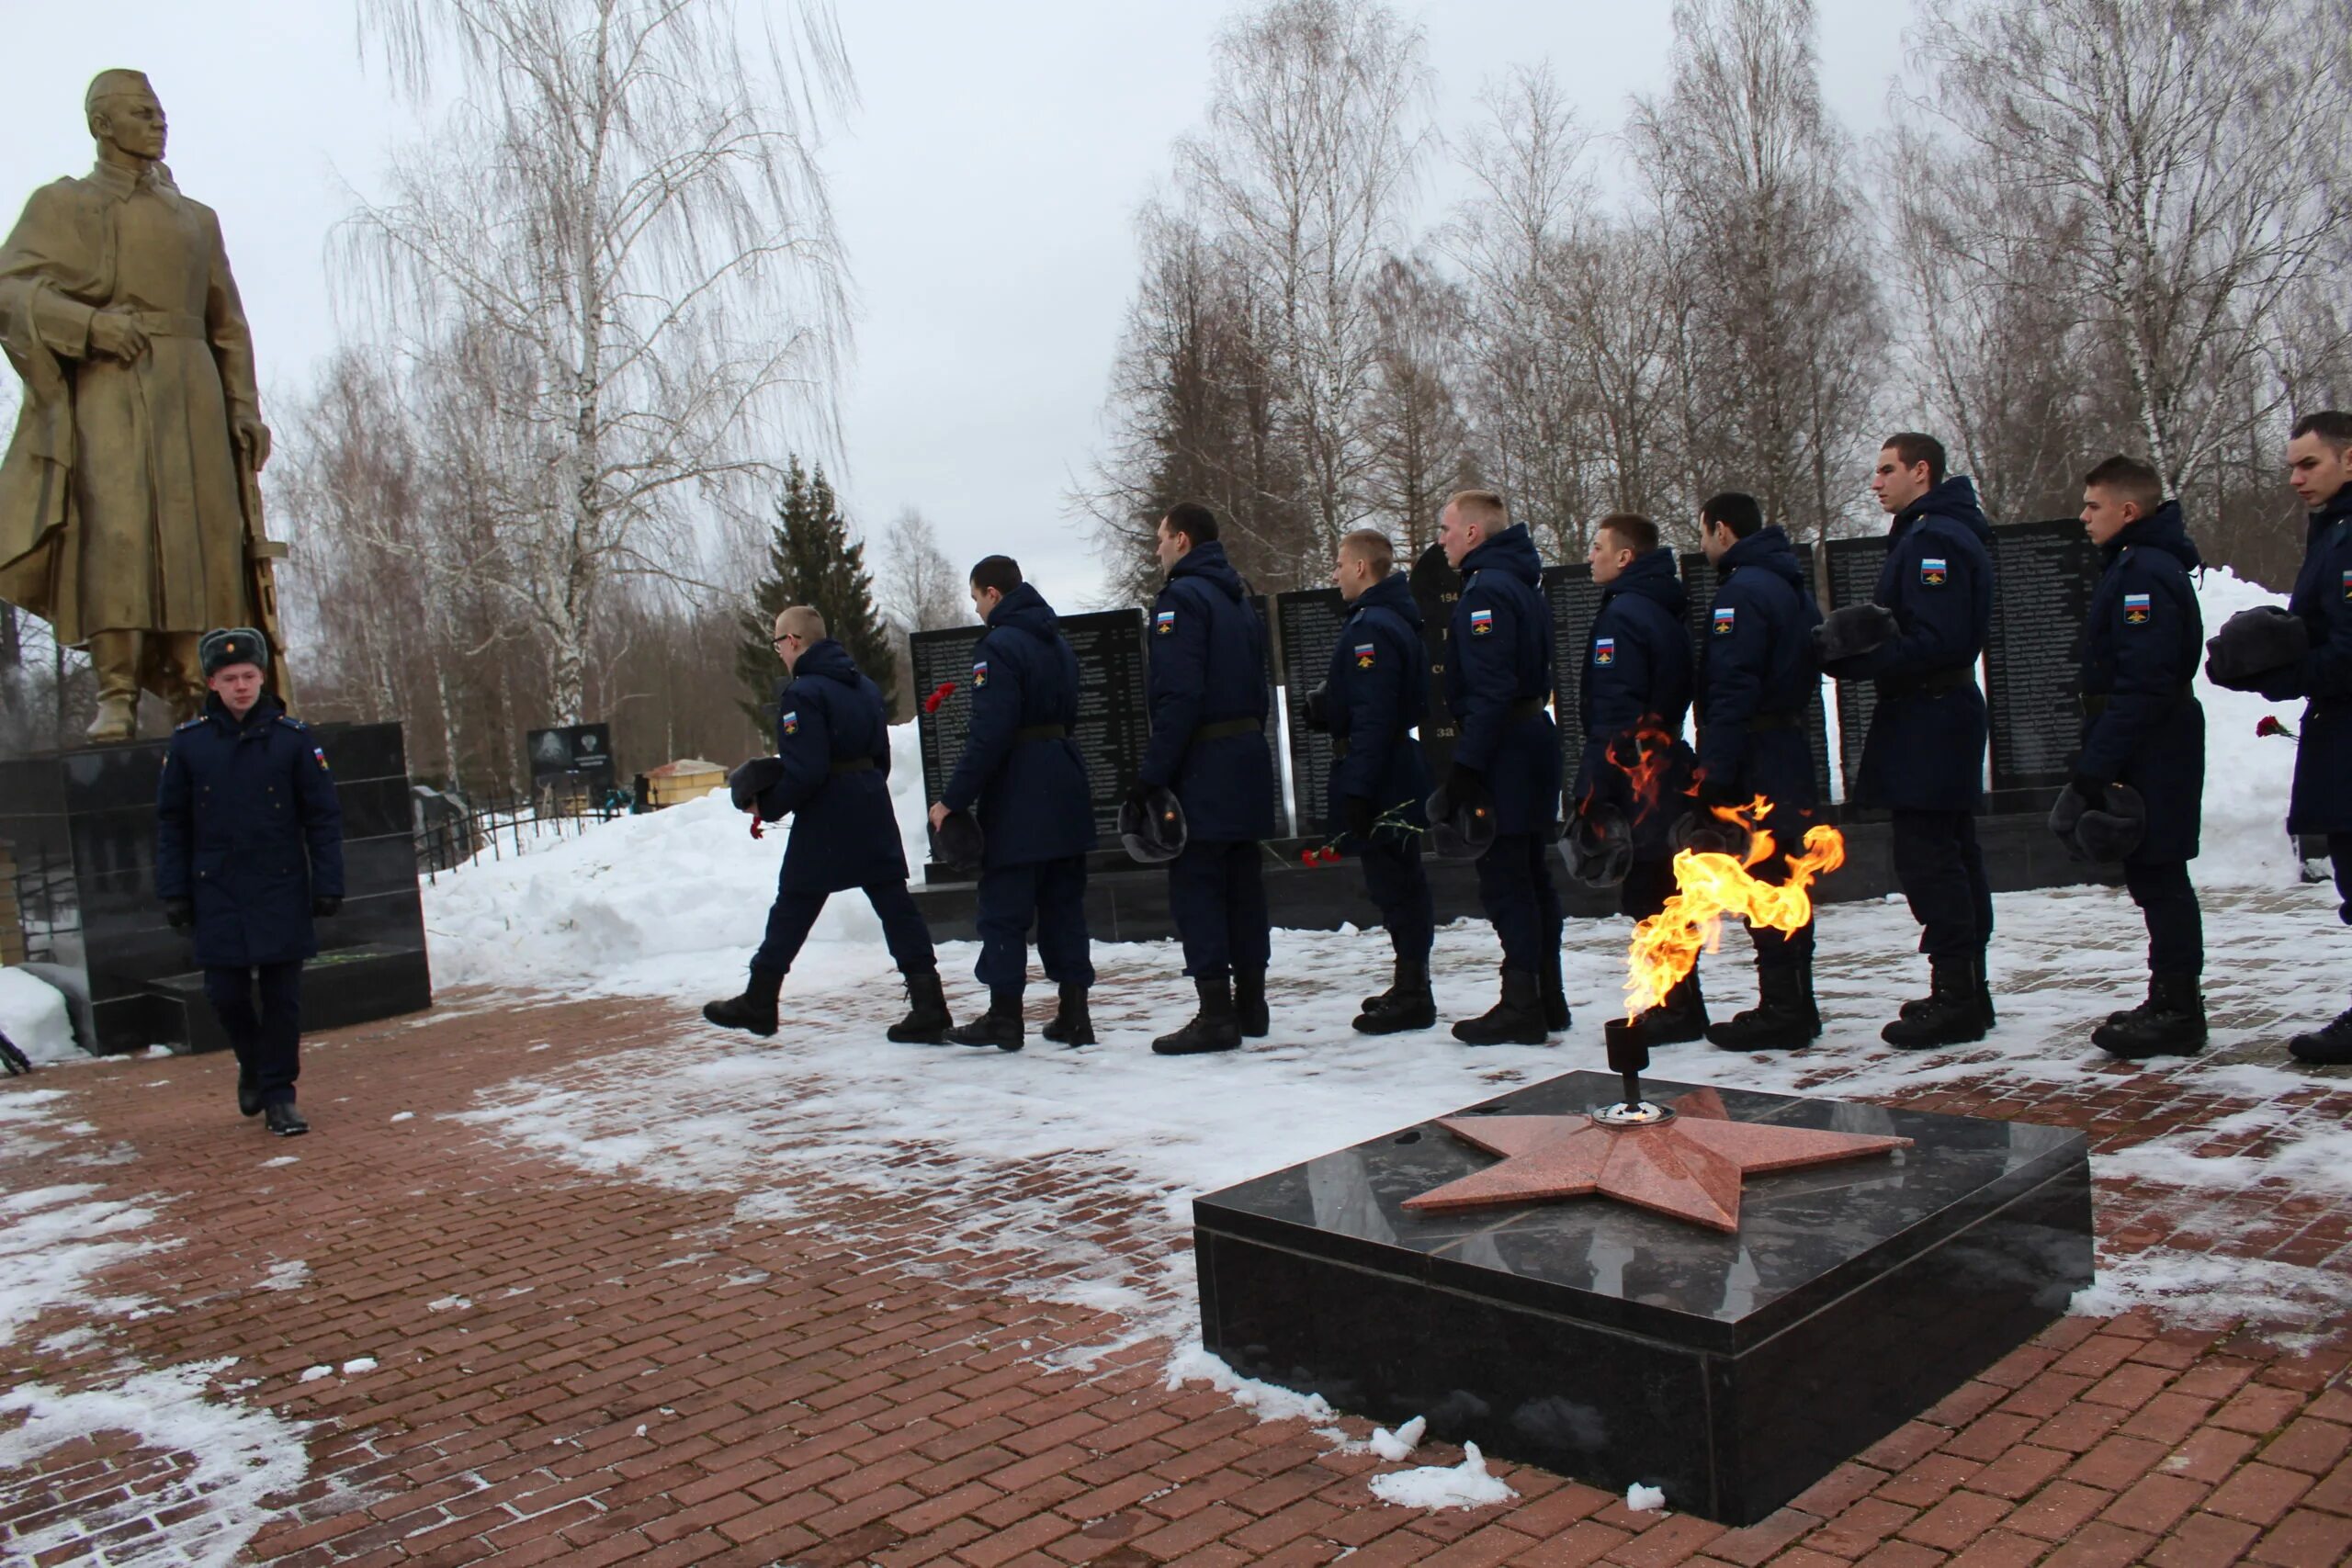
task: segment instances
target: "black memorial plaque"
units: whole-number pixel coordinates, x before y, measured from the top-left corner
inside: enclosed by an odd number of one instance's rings
[[[1836,539],[1827,544],[1826,568],[1831,603],[1825,610],[1872,602],[1877,578],[1888,552],[1888,541],[1883,535],[1870,537]],[[1840,732],[1839,759],[1847,800],[1854,796],[1864,744],[1876,705],[1875,682],[1864,680],[1835,682]]]
[[[1719,578],[1714,568],[1702,554],[1681,554],[1679,558],[1679,571],[1688,594],[1687,615],[1696,648],[1695,678],[1703,667],[1707,637],[1710,632],[1714,592]],[[1826,804],[1832,799],[1830,760],[1825,708],[1817,694],[1808,705],[1806,719],[1818,801]],[[1794,547],[1810,584],[1813,578],[1813,547],[1800,544]]]
[[[1277,595],[1274,602],[1279,634],[1281,671],[1288,693],[1286,727],[1297,836],[1314,839],[1331,830],[1326,819],[1329,784],[1333,760],[1333,742],[1329,733],[1308,729],[1306,712],[1308,694],[1328,677],[1330,657],[1349,611],[1338,589],[1295,591]]]
[[[1252,594],[1248,601],[1261,624],[1266,699],[1265,720],[1262,728],[1269,761],[1277,839],[1306,829],[1291,826],[1292,818],[1284,805],[1285,784],[1281,731],[1282,707],[1278,687],[1282,678],[1277,667],[1272,604],[1266,594]],[[1304,689],[1292,687],[1292,700],[1304,704]],[[1303,797],[1298,804],[1302,814],[1313,808]]]
[[[1998,525],[1995,529],[1996,591],[1986,648],[1992,784],[1995,791],[2053,787],[2064,784],[2079,740],[2079,681],[2075,652],[2083,623],[2101,570],[2098,547],[2089,542],[2079,522],[2069,520]]]
[[[611,786],[616,776],[609,726],[599,723],[526,731],[526,749],[534,789],[575,779],[596,785]]]
[[[1461,575],[1446,560],[1442,547],[1432,544],[1417,558],[1409,572],[1409,585],[1423,620],[1422,633],[1429,671],[1425,717],[1418,732],[1431,778],[1442,781],[1449,772],[1456,728],[1444,692],[1452,614],[1461,593]]]
[[[1594,581],[1589,563],[1544,567],[1542,581],[1554,634],[1554,708],[1562,752],[1564,800],[1570,805],[1584,746],[1580,703],[1586,644],[1604,591]]]

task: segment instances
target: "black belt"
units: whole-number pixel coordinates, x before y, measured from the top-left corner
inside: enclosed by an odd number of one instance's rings
[[[853,773],[876,770],[876,764],[872,757],[857,757],[832,761],[830,769],[831,773],[837,775]]]
[[[1802,710],[1755,715],[1747,722],[1746,729],[1749,734],[1800,729],[1805,728],[1805,717]]]
[[[2097,716],[2106,712],[2113,701],[2112,694],[2086,694],[2078,697],[2082,714],[2087,717]],[[2172,694],[2171,700],[2175,705],[2193,699],[2193,684],[2184,684]]]
[[[1546,711],[1547,700],[1539,696],[1515,699],[1506,710],[1508,718],[1514,723],[1525,721],[1541,716]]]
[[[1351,742],[1344,737],[1334,737],[1332,740],[1332,756],[1334,760],[1344,760],[1351,752]],[[1399,730],[1379,737],[1379,744],[1392,745],[1407,738],[1407,731]]]
[[[1070,736],[1068,727],[1058,724],[1039,724],[1021,728],[1015,731],[1014,739],[1018,742],[1067,739]]]
[[[1193,733],[1192,739],[1196,741],[1219,739],[1261,732],[1263,720],[1253,717],[1237,717],[1207,723],[1197,727]]]
[[[1881,700],[1946,694],[1973,684],[1973,667],[1962,667],[1931,672],[1913,679],[1880,680],[1874,683],[1877,697]]]

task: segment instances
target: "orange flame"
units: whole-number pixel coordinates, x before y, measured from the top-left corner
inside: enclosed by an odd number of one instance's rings
[[[1607,761],[1627,778],[1634,805],[1633,821],[1637,824],[1646,819],[1659,805],[1675,755],[1676,738],[1663,730],[1655,716],[1646,716],[1632,732],[1612,738],[1604,753]],[[1630,761],[1622,753],[1629,741],[1632,753]]]
[[[1803,852],[1788,859],[1786,881],[1777,886],[1756,878],[1750,869],[1774,853],[1773,837],[1758,826],[1771,805],[1760,795],[1745,807],[1716,807],[1715,816],[1747,829],[1751,837],[1744,857],[1690,850],[1679,851],[1673,862],[1678,889],[1659,912],[1636,925],[1629,950],[1626,991],[1629,1021],[1661,1002],[1677,983],[1690,972],[1701,952],[1717,951],[1724,917],[1741,916],[1753,924],[1785,932],[1798,931],[1813,914],[1808,888],[1815,879],[1840,868],[1846,856],[1843,836],[1828,824],[1815,825],[1804,833]]]

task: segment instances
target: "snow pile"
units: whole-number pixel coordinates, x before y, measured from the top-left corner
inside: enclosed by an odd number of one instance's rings
[[[62,992],[21,966],[0,967],[0,1031],[34,1064],[87,1060],[75,1043],[67,999]]]
[[[1464,1459],[1455,1467],[1427,1466],[1374,1476],[1369,1485],[1380,1500],[1399,1506],[1427,1509],[1479,1507],[1510,1502],[1517,1497],[1515,1491],[1498,1478],[1490,1474],[1476,1443],[1464,1443]]]
[[[1662,1489],[1639,1483],[1630,1484],[1624,1503],[1628,1510],[1634,1512],[1658,1511],[1665,1507],[1665,1495]]]
[[[2256,737],[2256,724],[2266,716],[2277,716],[2290,728],[2300,728],[2301,702],[2273,703],[2256,694],[2215,687],[2199,669],[2194,683],[2207,726],[2207,765],[2199,856],[2192,874],[2200,886],[2229,884],[2278,886],[2294,882],[2299,868],[2292,843],[2283,829],[2297,746],[2285,737]],[[2219,568],[2199,574],[2197,590],[2204,631],[2210,638],[2233,614],[2263,604],[2284,605],[2285,597]]]
[[[1370,1450],[1384,1460],[1397,1463],[1409,1457],[1426,1432],[1426,1418],[1417,1416],[1402,1425],[1393,1433],[1384,1428],[1375,1428],[1369,1441]]]
[[[1317,1394],[1297,1393],[1273,1384],[1240,1377],[1221,1358],[1208,1352],[1196,1338],[1170,1359],[1165,1386],[1173,1391],[1189,1382],[1204,1382],[1269,1421],[1295,1418],[1328,1423],[1337,1420],[1336,1412]]]

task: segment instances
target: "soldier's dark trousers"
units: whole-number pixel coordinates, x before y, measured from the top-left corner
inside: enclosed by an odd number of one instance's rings
[[[1920,811],[1898,809],[1892,813],[1892,852],[1896,878],[1922,931],[1918,951],[1931,957],[1973,958],[1990,942],[1994,908],[1971,811]]]
[[[2352,925],[2352,833],[2329,833],[2325,839],[2332,864],[2335,882],[2339,897],[2339,919],[2348,925]]]
[[[1027,935],[1034,914],[1039,955],[1046,978],[1057,986],[1091,987],[1094,981],[1084,906],[1087,874],[1085,857],[1079,855],[984,871],[978,881],[977,924],[982,944],[974,976],[992,992],[1023,990],[1027,981]]]
[[[1261,850],[1256,841],[1204,842],[1194,840],[1169,864],[1170,909],[1182,940],[1187,977],[1210,980],[1239,974],[1263,974],[1271,958],[1270,919],[1262,879]]]
[[[2203,956],[2201,911],[2185,861],[2124,863],[2126,889],[2143,915],[2149,934],[2148,964],[2151,975],[2201,976]]]
[[[1433,938],[1433,900],[1417,840],[1401,843],[1377,836],[1363,845],[1360,855],[1368,897],[1380,911],[1396,955],[1407,959],[1426,959],[1431,950]]]
[[[1671,860],[1660,861],[1635,861],[1629,868],[1620,889],[1620,912],[1637,922],[1660,912],[1677,888]]]
[[[254,1074],[263,1104],[293,1102],[299,1070],[301,960],[254,966],[214,966],[204,969],[205,991],[232,1044],[241,1066]]]
[[[1556,959],[1564,928],[1564,911],[1550,871],[1551,847],[1545,837],[1533,834],[1498,835],[1476,863],[1480,903],[1501,942],[1505,968],[1543,975]]]
[[[861,889],[882,923],[887,947],[901,972],[911,976],[936,972],[935,955],[928,930],[904,881],[870,884]],[[769,913],[764,937],[749,967],[786,975],[827,901],[828,894],[819,891],[781,890]]]

